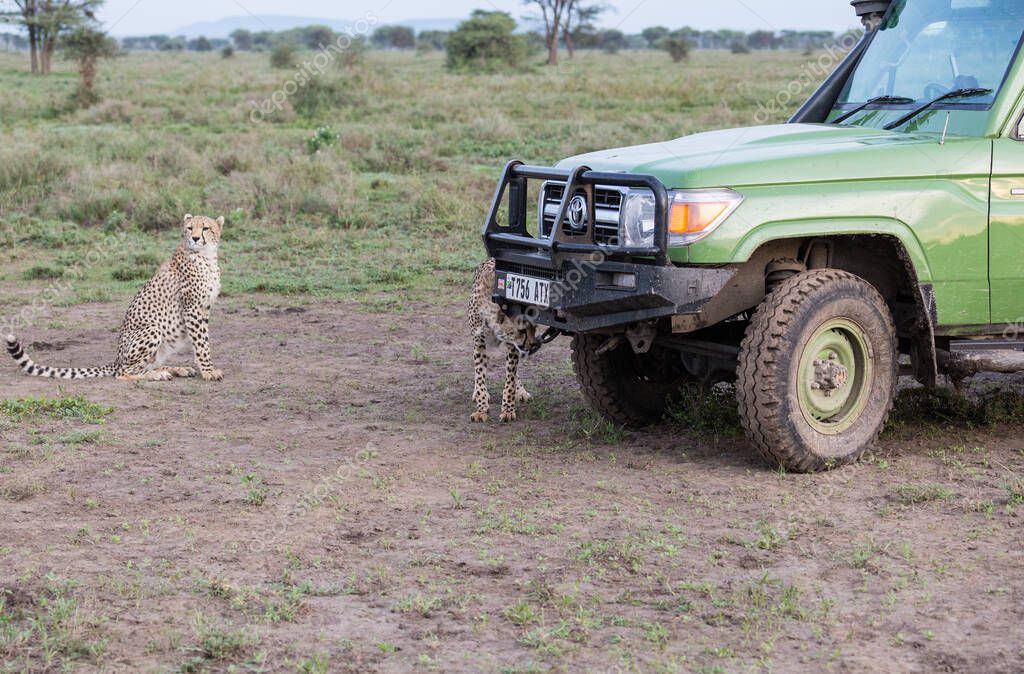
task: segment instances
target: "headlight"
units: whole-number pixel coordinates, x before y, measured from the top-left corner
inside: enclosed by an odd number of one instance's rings
[[[621,244],[627,247],[650,247],[654,246],[655,226],[655,198],[652,192],[635,190],[626,193],[622,209],[621,230],[622,239]]]
[[[743,196],[731,189],[703,189],[699,190],[681,190],[670,192],[668,213],[669,247],[689,245],[707,236],[731,215],[743,201]]]
[[[670,190],[668,220],[670,248],[692,244],[708,235],[731,215],[743,201],[743,196],[729,189]],[[655,200],[653,194],[646,190],[632,190],[625,195],[622,210],[621,227],[622,245],[629,247],[653,247],[655,232]]]

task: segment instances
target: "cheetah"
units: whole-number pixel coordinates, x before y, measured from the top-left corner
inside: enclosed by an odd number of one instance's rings
[[[200,376],[207,381],[221,381],[224,373],[212,365],[208,331],[211,309],[220,292],[221,276],[218,261],[218,249],[225,218],[214,219],[188,214],[183,220],[183,240],[168,263],[164,264],[132,301],[123,320],[115,362],[111,365],[98,368],[52,368],[35,364],[25,352],[14,335],[6,336],[7,350],[28,376],[64,379],[85,379],[114,377],[123,381],[167,381],[178,376],[184,378]],[[189,341],[194,348],[196,367],[168,367],[163,364],[187,348]]]
[[[535,352],[540,346],[534,325],[521,319],[513,319],[506,315],[492,299],[495,283],[495,260],[489,259],[479,266],[475,273],[468,315],[468,320],[475,346],[474,361],[475,378],[473,399],[476,407],[470,418],[474,422],[485,422],[489,419],[490,399],[486,379],[488,362],[487,347],[499,344],[506,346],[506,378],[503,392],[500,419],[502,423],[516,421],[516,403],[528,401],[531,397],[518,378],[518,368],[521,358]]]

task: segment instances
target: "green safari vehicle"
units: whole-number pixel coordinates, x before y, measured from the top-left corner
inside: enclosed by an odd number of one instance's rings
[[[937,386],[943,374],[959,377],[981,370],[1024,371],[1024,357],[1013,346],[1024,311],[1024,0],[854,0],[853,6],[867,28],[861,41],[787,124],[726,130],[572,157],[550,168],[512,162],[505,168],[483,232],[488,254],[496,260],[495,300],[508,314],[572,337],[573,362],[582,391],[596,410],[616,423],[637,427],[661,420],[669,400],[718,382],[734,381],[743,424],[752,443],[768,461],[793,471],[816,471],[856,461],[877,438],[892,407],[900,374],[912,375],[926,386]]]

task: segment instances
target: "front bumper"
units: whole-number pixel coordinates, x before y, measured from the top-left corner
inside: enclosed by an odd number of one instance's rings
[[[493,299],[510,315],[527,315],[533,322],[573,333],[601,331],[641,322],[688,314],[699,314],[707,303],[723,290],[736,273],[736,269],[664,266],[589,259],[568,261],[558,270],[546,269],[535,264],[542,261],[523,254],[499,254],[496,260],[496,285]],[[509,274],[547,280],[551,282],[550,307],[541,307],[509,300],[505,295],[506,281]]]
[[[607,330],[636,323],[687,314],[696,314],[724,288],[737,271],[732,268],[676,267],[668,257],[668,190],[655,176],[591,172],[586,166],[571,170],[526,166],[519,162],[508,163],[496,192],[482,236],[490,256],[496,260],[496,282],[494,299],[509,315],[525,315],[533,322],[574,333]],[[594,189],[599,185],[649,189],[655,196],[655,229],[652,246],[643,248],[596,244],[592,226],[583,237],[567,235],[562,226],[572,197],[581,193],[587,200],[588,222],[595,223]],[[537,238],[529,233],[527,225],[528,180],[561,181],[566,185],[559,211],[549,235]],[[538,307],[506,298],[506,279],[511,274],[550,282],[549,307]],[[507,197],[507,218],[500,216]]]

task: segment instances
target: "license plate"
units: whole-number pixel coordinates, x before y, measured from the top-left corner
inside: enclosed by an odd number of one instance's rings
[[[504,296],[508,299],[513,301],[546,307],[550,307],[550,281],[511,274],[507,274],[504,279],[498,279],[499,287],[504,281]]]

